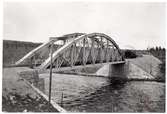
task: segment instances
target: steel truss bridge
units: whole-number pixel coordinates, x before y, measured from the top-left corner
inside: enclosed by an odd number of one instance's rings
[[[53,67],[53,71],[58,72],[56,71],[69,70],[79,68],[94,66],[106,64],[118,64],[125,63],[125,60],[123,55],[119,47],[113,39],[107,35],[102,33],[93,33],[89,34],[81,33],[71,33],[73,34],[69,34],[58,37],[51,37],[49,41],[43,44],[31,51],[18,61],[14,64],[17,65],[29,65],[33,67],[34,69],[38,69],[39,72],[47,71],[50,67],[51,66]]]

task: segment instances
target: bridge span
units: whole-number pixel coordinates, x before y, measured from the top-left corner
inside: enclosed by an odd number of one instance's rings
[[[49,41],[43,44],[31,51],[18,61],[14,64],[17,66],[22,66],[26,65],[30,66],[35,69],[40,73],[45,72],[52,66],[53,68],[53,72],[55,72],[65,70],[69,70],[79,68],[89,67],[106,64],[120,64],[125,63],[125,60],[123,54],[120,49],[116,42],[110,37],[108,35],[101,33],[93,33],[89,34],[81,33],[71,33],[73,34],[69,34],[58,37],[51,37]]]

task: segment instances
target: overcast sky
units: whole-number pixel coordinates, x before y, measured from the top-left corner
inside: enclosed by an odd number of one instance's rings
[[[154,46],[156,45],[165,47],[165,3],[160,3],[128,2],[124,3],[114,2],[55,2],[51,3],[41,2],[4,2],[4,35],[4,39],[15,40],[27,41],[38,42],[43,42],[48,41],[50,36],[59,36],[70,33],[77,32],[82,32],[86,33],[99,32],[104,33],[112,37],[121,48],[126,48],[145,49],[149,46]]]

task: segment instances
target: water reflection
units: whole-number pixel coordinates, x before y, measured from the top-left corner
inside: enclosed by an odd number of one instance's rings
[[[64,102],[65,105],[63,106],[69,110],[76,111],[76,112],[80,111],[93,112],[116,112],[120,111],[118,109],[119,100],[121,100],[121,98],[119,98],[122,94],[122,92],[118,90],[120,90],[124,88],[126,84],[126,81],[125,83],[121,83],[113,84],[112,83],[106,86],[104,86],[100,88],[88,95],[81,99],[77,99],[73,101],[68,102]]]
[[[97,77],[91,77],[81,76],[60,74],[54,74],[53,78],[52,91],[52,99],[56,102],[60,104],[61,104],[61,97],[63,92],[63,107],[67,110],[73,112],[164,112],[165,108],[165,84],[163,83],[154,82],[142,81],[133,81],[129,82],[127,81],[123,81],[120,83],[111,83],[111,79],[107,78]],[[45,88],[45,93],[48,94],[48,89],[47,89],[49,84],[48,82],[49,78],[50,77],[45,74],[40,78],[44,78]]]
[[[144,90],[141,86],[141,88],[135,88],[140,85],[144,85],[146,87],[152,86],[152,85],[154,83],[149,82],[128,82],[126,83],[116,85],[112,85],[112,84],[102,87],[89,95],[81,99],[76,99],[75,101],[67,102],[67,104],[65,103],[64,107],[69,110],[77,112],[103,112],[164,112],[165,108],[165,101],[164,90],[161,88],[158,87],[158,89],[162,89],[163,90],[154,90],[157,88],[153,88],[152,87],[153,91],[150,91],[151,87]],[[159,86],[161,87],[163,85],[155,84],[154,82],[155,85],[154,86]]]

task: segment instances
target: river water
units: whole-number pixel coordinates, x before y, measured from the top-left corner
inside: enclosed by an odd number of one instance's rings
[[[109,78],[103,77],[99,77],[83,76],[77,75],[57,74],[53,74],[52,87],[52,98],[55,102],[59,104],[68,111],[73,112],[164,112],[165,110],[165,83],[158,82],[152,81],[131,81],[119,84],[116,84],[112,85]],[[41,74],[40,77],[44,79],[44,93],[48,95],[49,75],[50,74]]]

